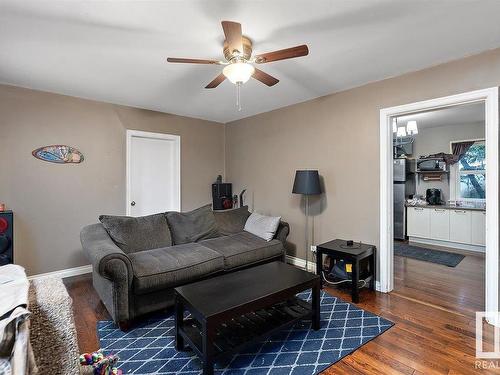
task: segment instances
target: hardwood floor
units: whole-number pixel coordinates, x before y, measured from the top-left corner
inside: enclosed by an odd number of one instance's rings
[[[440,309],[449,311],[466,316],[474,316],[475,312],[484,310],[485,292],[485,267],[484,258],[481,254],[473,255],[469,253],[456,267],[448,267],[432,263],[419,261],[408,258],[396,256],[394,264],[395,286],[393,294],[410,299],[415,299],[421,303],[426,303]]]
[[[451,375],[466,374],[500,374],[500,362],[488,362],[484,364],[490,367],[494,364],[496,368],[476,368],[475,347],[475,326],[474,311],[483,311],[484,295],[484,258],[469,254],[457,267],[452,268],[405,258],[395,257],[395,291],[389,294],[384,294],[366,290],[361,291],[359,307],[394,321],[396,325],[322,373],[327,374],[411,374],[418,375],[447,374]],[[96,334],[96,321],[110,318],[92,287],[90,275],[65,279],[65,283],[70,294],[73,299],[80,351],[86,352],[95,350],[99,347]],[[342,291],[326,288],[329,293],[350,301],[349,295]],[[483,327],[484,336],[491,342],[493,329],[485,323]],[[491,348],[489,343],[484,347]]]

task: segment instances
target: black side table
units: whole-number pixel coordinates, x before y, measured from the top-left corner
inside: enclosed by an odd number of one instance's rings
[[[359,301],[360,261],[369,257],[367,269],[368,273],[363,275],[365,282],[370,284],[371,289],[375,290],[376,270],[376,265],[375,261],[376,255],[376,246],[354,242],[352,246],[347,246],[347,241],[339,239],[334,240],[324,243],[316,247],[316,270],[318,275],[320,275],[320,285],[322,288],[324,283],[323,272],[323,255],[327,255],[331,257],[335,260],[343,260],[348,263],[352,263],[352,302],[358,303]]]

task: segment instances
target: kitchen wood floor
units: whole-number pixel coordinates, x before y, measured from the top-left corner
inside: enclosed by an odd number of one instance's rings
[[[359,306],[394,322],[396,325],[322,373],[327,374],[412,374],[416,375],[447,374],[451,375],[464,374],[500,374],[500,361],[483,363],[487,368],[476,368],[475,349],[475,328],[474,311],[483,311],[484,295],[484,257],[469,254],[457,267],[452,268],[405,258],[395,257],[395,291],[389,294],[362,290]],[[86,275],[65,279],[65,283],[74,303],[74,308],[80,351],[87,352],[95,350],[99,347],[96,334],[96,321],[110,318],[92,287],[90,276]],[[326,288],[330,294],[349,300],[349,296],[344,292]],[[491,340],[493,329],[486,323],[483,327],[485,337]]]

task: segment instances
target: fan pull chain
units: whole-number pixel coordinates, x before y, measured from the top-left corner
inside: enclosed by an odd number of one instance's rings
[[[240,82],[239,82],[236,84],[237,88],[237,92],[236,105],[238,109],[238,111],[241,111],[241,87],[242,83]]]

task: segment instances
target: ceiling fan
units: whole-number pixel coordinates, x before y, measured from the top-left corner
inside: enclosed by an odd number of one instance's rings
[[[240,97],[240,87],[252,77],[268,86],[272,86],[280,82],[276,78],[256,68],[251,64],[262,64],[275,61],[305,56],[309,53],[307,45],[302,45],[271,52],[260,54],[252,57],[252,41],[247,37],[242,35],[242,29],[240,23],[228,21],[222,21],[221,24],[225,35],[225,39],[223,47],[223,53],[226,61],[201,59],[179,58],[167,58],[167,62],[174,63],[209,64],[224,65],[222,72],[204,88],[211,89],[215,88],[223,82],[226,78],[231,82],[237,86],[237,105],[239,110],[241,110]]]

